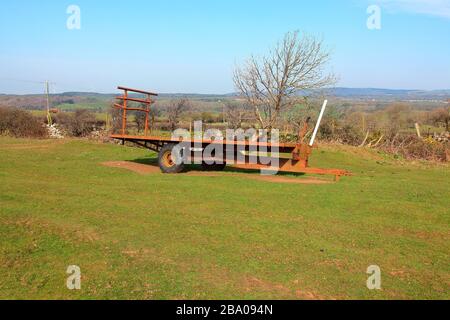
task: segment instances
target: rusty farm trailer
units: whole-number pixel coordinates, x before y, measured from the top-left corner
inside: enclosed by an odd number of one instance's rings
[[[121,125],[120,132],[111,134],[111,138],[119,140],[123,143],[130,142],[158,153],[158,163],[163,173],[178,173],[183,171],[185,162],[179,161],[180,147],[181,145],[184,153],[183,159],[189,162],[202,163],[202,167],[206,170],[223,170],[227,164],[238,168],[256,170],[262,170],[323,175],[333,175],[337,181],[342,176],[351,175],[348,171],[337,169],[325,169],[309,167],[308,160],[313,148],[318,129],[326,107],[326,100],[323,106],[310,143],[303,142],[307,129],[307,124],[301,131],[297,143],[275,143],[245,140],[213,140],[195,139],[183,140],[149,135],[149,124],[151,120],[151,105],[155,102],[153,98],[159,95],[151,92],[123,87],[118,87],[124,94],[116,98],[120,103],[115,103],[114,107],[121,111]],[[127,117],[129,111],[141,112],[146,113],[144,135],[130,135],[127,131]],[[252,156],[251,153],[260,151],[266,154],[271,154],[275,147],[278,154],[290,154],[287,158],[278,157],[274,160],[268,157]],[[210,146],[219,151],[220,156],[204,157],[202,150]],[[129,102],[138,102],[141,107],[130,107]],[[142,94],[146,98],[136,98],[135,94]],[[272,163],[277,163],[277,167],[273,167]]]

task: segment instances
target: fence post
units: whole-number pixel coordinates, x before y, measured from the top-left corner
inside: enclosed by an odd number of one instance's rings
[[[128,91],[126,90],[124,90],[123,111],[122,126],[122,135],[125,135],[126,126],[127,116],[127,107]]]
[[[147,98],[148,102],[149,101],[147,105],[146,106],[146,112],[145,127],[145,131],[144,133],[146,137],[148,134],[148,126],[149,120],[150,104],[150,95],[148,95]]]

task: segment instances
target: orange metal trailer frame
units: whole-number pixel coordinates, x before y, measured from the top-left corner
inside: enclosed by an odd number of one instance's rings
[[[183,165],[176,161],[174,148],[182,144],[184,149],[188,149],[185,160],[198,162],[195,163],[203,163],[205,168],[221,170],[227,165],[232,165],[239,168],[248,169],[326,175],[333,175],[337,182],[341,176],[352,175],[348,171],[337,169],[330,169],[312,168],[308,166],[308,159],[314,147],[303,142],[307,129],[307,125],[300,131],[298,143],[274,143],[258,141],[224,140],[217,141],[211,140],[197,140],[193,139],[187,140],[175,139],[149,135],[150,107],[155,102],[152,97],[159,96],[155,93],[124,87],[117,88],[124,91],[123,95],[115,99],[123,103],[114,103],[114,107],[122,110],[122,125],[120,134],[113,133],[110,138],[119,140],[123,143],[130,142],[159,153],[159,165],[164,173],[176,173],[182,171]],[[127,111],[146,112],[144,136],[127,135]],[[273,151],[282,154],[291,154],[291,158],[273,158],[249,155],[249,152],[261,152],[269,155]],[[217,157],[204,158],[203,153],[199,152],[198,148],[204,150],[209,145],[221,151]],[[144,107],[140,108],[129,107],[128,102],[139,102]],[[145,99],[130,97],[130,92],[145,95]],[[268,164],[277,163],[277,167]],[[211,162],[215,165],[206,165]]]

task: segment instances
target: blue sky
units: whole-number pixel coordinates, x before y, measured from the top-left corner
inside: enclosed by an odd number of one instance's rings
[[[16,0],[0,2],[0,93],[41,93],[44,87],[38,82],[49,79],[53,82],[52,92],[83,91],[114,92],[117,85],[126,85],[161,92],[227,93],[233,91],[232,74],[234,66],[252,54],[264,54],[286,31],[299,30],[321,37],[333,53],[330,68],[340,77],[339,86],[420,89],[450,89],[450,0],[281,0],[275,1],[255,0],[125,1],[86,0],[56,1],[43,0],[33,1]],[[381,8],[381,30],[370,30],[366,27],[367,7],[377,3]],[[67,7],[73,3],[81,8],[81,30],[66,29]]]

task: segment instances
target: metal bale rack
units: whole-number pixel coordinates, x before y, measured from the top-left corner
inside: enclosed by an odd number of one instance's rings
[[[114,107],[122,110],[122,126],[120,130],[120,134],[114,133],[111,138],[119,140],[123,143],[130,142],[158,153],[159,165],[163,173],[178,173],[184,170],[184,165],[175,159],[175,149],[182,144],[183,150],[187,150],[186,160],[200,162],[206,170],[221,170],[228,164],[241,169],[261,170],[326,175],[333,175],[337,182],[341,176],[352,175],[348,171],[337,169],[329,169],[313,168],[308,166],[308,159],[315,145],[315,139],[327,104],[326,100],[323,106],[310,143],[303,142],[305,136],[308,129],[308,124],[301,130],[297,143],[275,143],[245,140],[224,140],[216,141],[212,140],[196,139],[183,140],[149,135],[149,128],[151,105],[155,102],[153,98],[159,94],[146,91],[124,87],[117,87],[123,91],[123,95],[116,98],[121,103],[115,103]],[[127,134],[127,114],[128,110],[146,113],[144,135],[140,136]],[[248,154],[251,152],[263,150],[262,152],[268,154],[275,148],[278,153],[292,155],[288,158],[278,158],[273,160],[267,157],[255,157]],[[221,156],[205,159],[202,152],[197,149],[205,150],[210,145],[222,151]],[[140,108],[129,107],[129,102],[138,102],[146,107]],[[145,95],[145,99],[132,98],[129,93]],[[276,169],[267,163],[278,163]],[[230,150],[233,150],[231,155],[233,160],[230,164]],[[208,165],[211,161],[215,161],[213,165]]]

